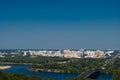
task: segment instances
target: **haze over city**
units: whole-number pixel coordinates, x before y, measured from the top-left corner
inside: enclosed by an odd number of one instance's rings
[[[75,49],[79,49],[83,48],[88,49],[120,49],[120,4],[119,6],[120,1],[118,0],[83,0],[85,1],[79,0],[74,0],[76,1],[70,0],[43,0],[45,1],[39,0],[1,0],[0,3],[0,49],[65,49],[70,49],[68,48]]]

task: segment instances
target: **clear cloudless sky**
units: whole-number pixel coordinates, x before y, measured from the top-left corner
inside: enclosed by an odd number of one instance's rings
[[[79,49],[83,48],[88,49],[120,49],[120,1],[118,0],[0,0],[0,49],[27,49],[31,48],[36,49],[62,49],[66,48]]]

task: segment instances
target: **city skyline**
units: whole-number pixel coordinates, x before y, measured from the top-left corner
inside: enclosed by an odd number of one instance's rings
[[[120,49],[120,10],[119,12],[120,7],[119,5],[120,1],[118,0],[91,0],[93,1],[86,0],[82,1],[78,0],[56,0],[50,0],[52,1],[46,0],[43,1],[39,0],[9,0],[3,0],[5,1],[0,1],[0,49],[83,49]]]

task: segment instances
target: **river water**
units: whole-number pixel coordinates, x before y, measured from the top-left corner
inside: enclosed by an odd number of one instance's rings
[[[28,66],[29,65],[25,65],[17,64],[19,65],[13,64],[15,65],[9,65],[12,67],[8,69],[4,69],[3,72],[19,73],[22,74],[29,76],[39,76],[45,78],[54,78],[56,80],[66,80],[68,78],[74,78],[78,76],[78,74],[72,74],[60,73],[46,72],[30,72],[27,70]],[[96,80],[111,80],[112,76],[113,75],[110,75],[100,74],[99,78]]]

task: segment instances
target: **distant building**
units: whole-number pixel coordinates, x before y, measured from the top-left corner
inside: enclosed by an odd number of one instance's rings
[[[104,56],[104,51],[96,50],[98,51],[85,51],[84,53],[86,54],[85,58],[103,58]]]
[[[69,50],[65,50],[63,51],[65,59],[66,58],[81,58],[83,55],[83,51],[72,51],[68,49]]]

